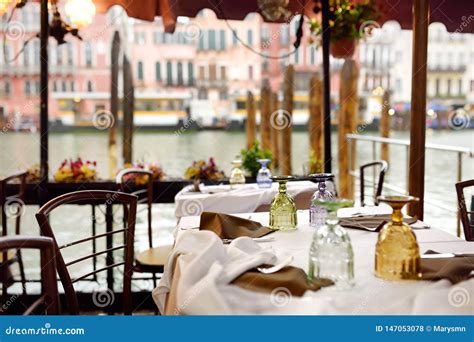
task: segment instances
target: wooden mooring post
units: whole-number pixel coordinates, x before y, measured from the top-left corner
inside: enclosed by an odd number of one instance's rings
[[[357,87],[359,71],[357,64],[354,59],[346,59],[342,67],[341,74],[340,101],[340,107],[338,115],[338,146],[339,176],[339,195],[344,198],[354,198],[354,183],[350,174],[350,170],[354,168],[354,159],[348,156],[355,156],[355,144],[351,144],[346,140],[346,135],[356,131],[356,124],[358,112],[358,98]],[[352,150],[348,151],[350,147]]]
[[[279,167],[279,157],[280,149],[279,145],[280,143],[280,130],[276,128],[274,124],[276,116],[279,115],[279,107],[278,94],[272,91],[271,96],[270,118],[271,146],[271,150],[273,158],[272,162],[272,166],[274,170]]]
[[[261,90],[260,101],[260,134],[262,146],[263,149],[271,149],[271,133],[270,131],[271,127],[270,123],[271,107],[271,92],[270,88],[268,84],[268,80],[264,80],[263,85]]]
[[[254,97],[251,91],[248,91],[247,94],[246,106],[247,110],[246,128],[247,142],[247,148],[251,148],[253,145],[256,139],[256,113],[255,102]]]
[[[381,114],[380,127],[380,136],[384,138],[390,138],[390,113],[389,115],[390,107],[390,94],[389,90],[385,90],[383,96],[383,101]],[[381,159],[387,161],[389,164],[389,145],[385,143],[381,143]]]
[[[323,171],[324,156],[323,145],[323,119],[322,88],[322,83],[319,75],[313,75],[310,80],[309,103],[309,117],[308,128],[309,132],[310,160],[308,171],[310,173],[319,173]],[[316,159],[316,164],[312,163],[312,159]]]
[[[292,119],[293,105],[294,83],[293,84],[294,76],[294,69],[293,65],[288,65],[284,75],[283,100],[282,112],[280,114],[279,121],[275,123],[278,129],[281,129],[281,145],[280,162],[279,160],[281,175],[292,175],[292,143],[291,139],[292,131]]]

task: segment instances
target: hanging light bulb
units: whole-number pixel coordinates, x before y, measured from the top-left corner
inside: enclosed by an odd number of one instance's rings
[[[287,7],[289,0],[258,0],[258,5],[262,13],[267,20],[271,21],[275,21],[281,18],[285,18],[288,16],[289,12],[286,7]]]
[[[92,0],[67,0],[65,7],[65,12],[71,24],[75,27],[80,29],[86,26],[90,25],[96,12],[96,8]]]
[[[13,0],[0,0],[0,16],[3,16],[6,12],[8,8],[9,7]]]

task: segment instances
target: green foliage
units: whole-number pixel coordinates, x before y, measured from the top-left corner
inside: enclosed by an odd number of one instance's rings
[[[261,167],[260,163],[256,160],[261,159],[268,159],[272,160],[272,154],[270,150],[266,149],[265,150],[260,147],[259,141],[255,141],[254,145],[249,149],[242,149],[240,153],[242,157],[242,166],[252,177],[256,177],[258,171]],[[268,166],[270,168],[271,161]]]
[[[356,3],[350,0],[341,0],[330,6],[329,23],[331,34],[330,36],[331,42],[335,42],[347,39],[347,40],[360,39],[366,35],[370,35],[373,28],[379,26],[376,22],[380,15],[374,0],[367,0]],[[310,42],[314,43],[314,36],[319,38],[322,34],[322,26],[318,19],[311,19],[309,24],[310,26],[311,37]]]

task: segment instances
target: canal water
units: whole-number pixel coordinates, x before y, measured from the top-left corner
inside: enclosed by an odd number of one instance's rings
[[[219,167],[229,174],[232,160],[245,145],[246,137],[244,132],[206,131],[185,131],[169,132],[136,130],[134,138],[134,160],[150,162],[155,161],[161,164],[169,177],[182,177],[185,169],[194,160],[214,157]],[[79,156],[84,159],[97,161],[99,176],[104,179],[108,177],[107,140],[107,133],[102,131],[93,132],[51,133],[49,142],[50,146],[50,167],[52,172],[57,169],[64,158],[74,158]],[[456,197],[454,185],[457,179],[457,154],[439,151],[426,151],[426,198],[452,208],[456,208]],[[39,135],[30,133],[0,133],[0,175],[5,175],[39,162]],[[73,206],[74,207],[60,209],[57,214],[52,215],[53,227],[57,229],[59,242],[78,238],[90,234],[90,208]],[[173,204],[160,204],[154,206],[154,227],[156,244],[172,243],[172,230],[176,223]],[[450,131],[427,131],[427,143],[466,147],[474,151],[474,130]],[[390,146],[390,167],[386,181],[402,188],[406,188],[406,148],[402,146]],[[452,234],[456,233],[456,214],[426,203],[425,212],[425,221],[432,226],[446,231]],[[295,174],[302,174],[304,165],[308,158],[308,136],[306,132],[293,132],[293,166]],[[22,217],[22,234],[39,234],[34,216],[37,207],[29,205]],[[357,166],[373,159],[372,144],[368,142],[357,142]],[[145,212],[141,212],[138,220],[137,231],[138,250],[147,246]],[[474,165],[472,158],[464,157],[462,171],[463,179],[473,178]],[[37,273],[36,256],[27,253],[25,257],[28,273]],[[337,174],[337,135],[333,132],[332,137],[333,144],[332,148],[334,160],[333,167]],[[398,139],[409,139],[408,132],[394,132],[392,137]],[[376,135],[376,132],[364,132],[365,135]],[[91,266],[78,266],[83,270],[87,270]],[[77,251],[70,251],[71,255],[77,255]],[[119,142],[118,156],[122,148]],[[376,158],[380,157],[379,146]]]

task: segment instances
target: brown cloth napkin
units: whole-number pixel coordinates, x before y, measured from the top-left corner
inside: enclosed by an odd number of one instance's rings
[[[372,215],[370,216],[365,216],[340,218],[339,224],[345,228],[349,228],[365,230],[373,232],[379,232],[383,227],[386,223],[391,221],[391,215]],[[411,217],[405,217],[404,222],[408,224],[413,224],[418,220]]]
[[[202,212],[200,220],[200,230],[207,230],[212,231],[218,235],[221,239],[233,239],[244,236],[255,238],[262,237],[274,231],[269,228],[263,226],[258,222],[221,213],[207,212]]]
[[[288,290],[291,295],[300,297],[308,290],[317,291],[322,287],[329,286],[334,284],[330,279],[318,279],[317,281],[310,283],[307,279],[307,275],[302,269],[291,266],[287,266],[279,271],[271,274],[264,274],[255,269],[247,271],[233,281],[232,284],[236,285],[246,290],[258,292],[279,294],[273,291],[277,292],[281,290],[281,295],[285,295]],[[265,267],[268,265],[263,265],[261,266]]]
[[[457,257],[437,258],[421,258],[420,263],[420,268],[422,276],[421,279],[426,280],[435,280],[448,279],[454,284],[461,282],[470,278],[471,276],[471,272],[474,271],[474,257],[468,256],[455,256]],[[438,254],[440,253],[430,250],[429,250],[424,254]]]

